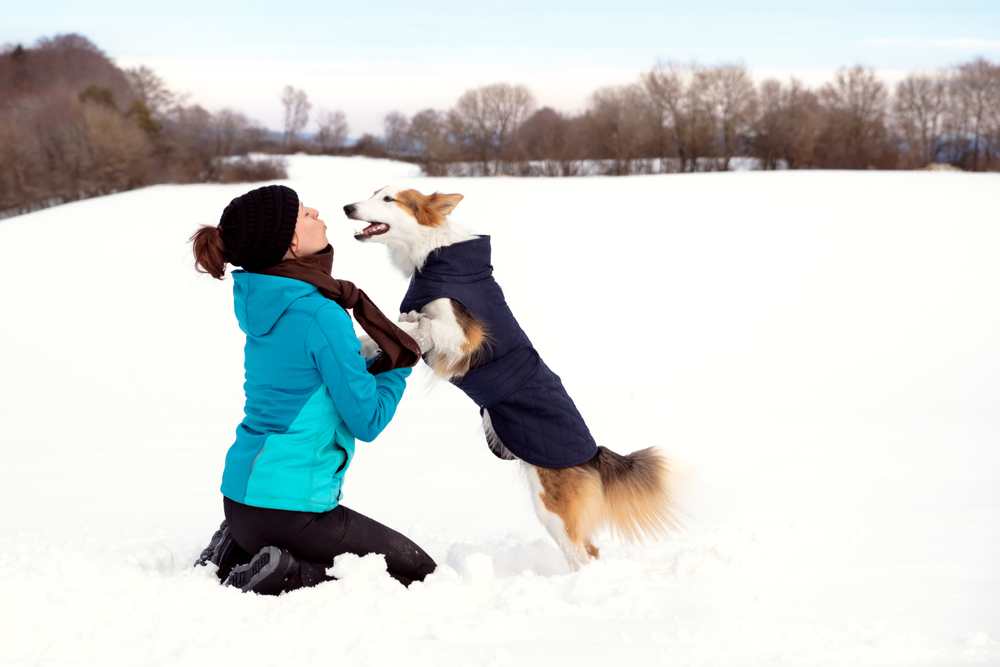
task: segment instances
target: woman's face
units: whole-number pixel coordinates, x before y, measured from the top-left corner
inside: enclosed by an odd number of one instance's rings
[[[318,211],[304,206],[300,200],[296,226],[289,252],[285,254],[286,259],[292,257],[292,252],[300,257],[312,255],[324,249],[328,244],[326,233],[326,225],[318,216]]]

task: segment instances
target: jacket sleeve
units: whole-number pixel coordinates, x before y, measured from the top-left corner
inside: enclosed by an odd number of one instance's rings
[[[318,371],[346,425],[355,438],[367,442],[374,440],[391,421],[405,388],[405,379],[412,373],[410,368],[395,369],[373,376],[367,372],[365,359],[360,354],[361,344],[354,331],[350,316],[338,305],[331,302],[317,311],[306,332],[306,351]]]

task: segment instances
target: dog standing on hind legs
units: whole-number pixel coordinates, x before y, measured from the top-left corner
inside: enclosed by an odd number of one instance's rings
[[[520,461],[526,472],[536,513],[575,571],[600,553],[593,540],[605,526],[617,537],[635,543],[646,537],[660,538],[679,527],[673,475],[665,457],[652,447],[623,456],[597,444],[559,378],[546,366],[508,308],[499,285],[493,280],[489,236],[475,236],[446,217],[464,197],[458,194],[424,194],[412,189],[388,187],[377,190],[371,198],[343,207],[348,218],[366,223],[354,236],[358,241],[382,243],[389,248],[391,262],[411,280],[402,304],[401,327],[408,331],[423,317],[431,318],[433,347],[425,358],[435,374],[454,383],[479,405],[489,448],[500,458]],[[363,340],[362,353],[368,358],[377,352],[370,340]]]

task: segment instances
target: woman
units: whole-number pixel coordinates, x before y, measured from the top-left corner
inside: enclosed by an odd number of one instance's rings
[[[399,329],[353,284],[330,277],[333,255],[319,211],[304,206],[291,188],[273,185],[257,189],[235,199],[225,208],[218,227],[203,226],[191,237],[198,270],[222,280],[227,262],[245,270],[233,272],[236,317],[245,335],[245,415],[227,455],[222,485],[226,520],[196,564],[215,563],[225,584],[258,593],[273,595],[332,579],[326,572],[338,554],[384,554],[390,574],[405,585],[421,580],[437,567],[431,557],[406,537],[340,504],[343,479],[354,452],[356,438],[368,443],[388,425],[405,388],[405,379],[429,342],[429,319],[421,322],[412,339]],[[377,357],[366,362],[346,308],[353,308],[356,320],[381,347]]]

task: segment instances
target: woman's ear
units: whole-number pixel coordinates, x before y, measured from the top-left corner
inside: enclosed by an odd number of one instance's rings
[[[298,250],[298,243],[297,234],[293,232],[293,237],[288,250],[285,254],[282,259],[284,260],[289,259],[295,257]]]

